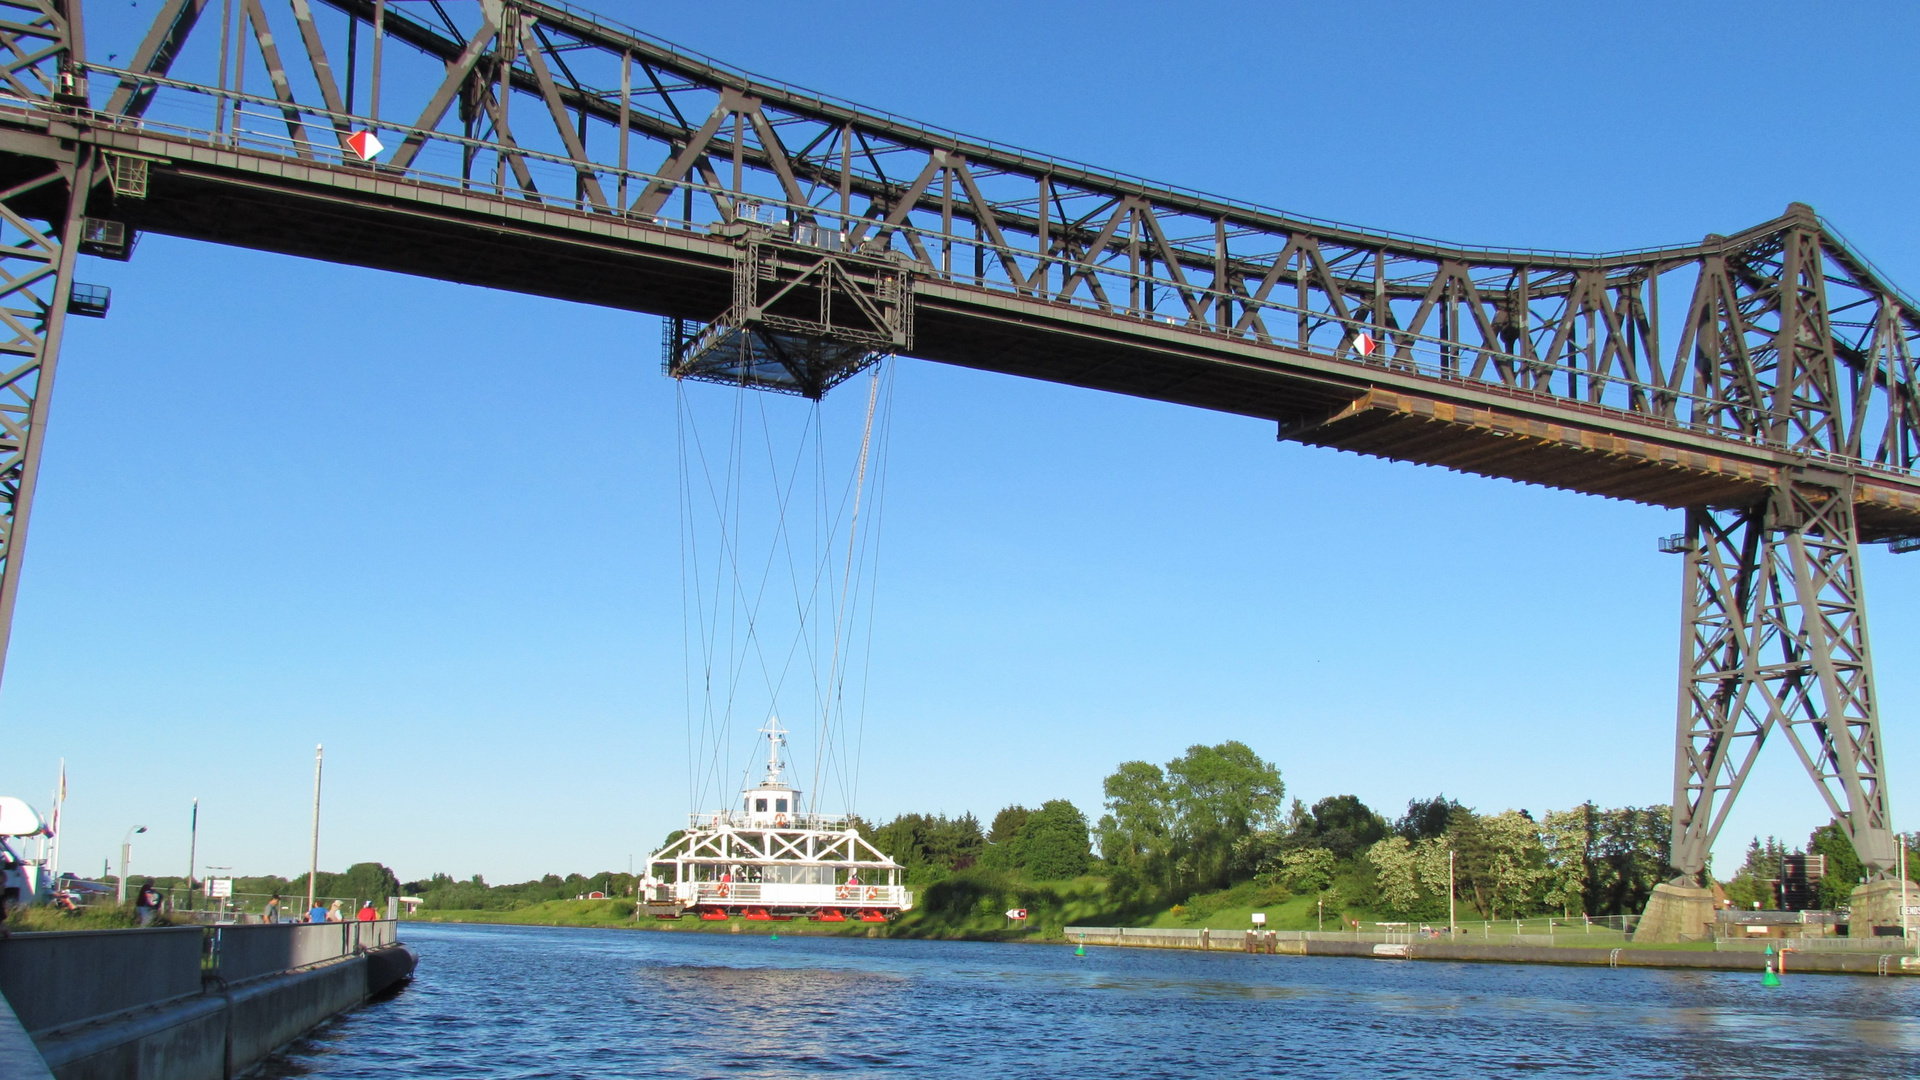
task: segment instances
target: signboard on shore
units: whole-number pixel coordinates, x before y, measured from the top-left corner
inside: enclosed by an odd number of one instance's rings
[[[206,881],[206,896],[211,899],[226,899],[232,897],[232,878],[211,878]]]

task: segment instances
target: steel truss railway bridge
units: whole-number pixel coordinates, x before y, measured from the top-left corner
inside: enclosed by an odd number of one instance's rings
[[[73,280],[78,253],[124,259],[147,231],[662,315],[668,372],[814,397],[890,352],[1265,419],[1282,439],[1685,510],[1685,530],[1662,545],[1684,557],[1671,862],[1695,877],[1765,740],[1786,740],[1878,878],[1897,861],[1859,571],[1860,543],[1920,546],[1920,412],[1913,361],[1920,310],[1806,205],[1741,232],[1673,246],[1599,255],[1464,247],[1304,218],[966,137],[750,75],[559,3],[524,0],[165,0],[137,52],[119,68],[87,53],[80,0],[0,0],[0,300],[6,391],[0,401],[0,657],[10,628],[65,317],[104,313],[109,298]]]

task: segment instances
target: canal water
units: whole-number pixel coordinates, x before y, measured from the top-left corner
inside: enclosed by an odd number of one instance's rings
[[[1519,1073],[1595,1077],[1920,1077],[1920,979],[1791,975],[1780,989],[1762,988],[1759,973],[1684,972],[1296,957],[1103,948],[1075,957],[1072,947],[808,937],[407,924],[402,937],[421,954],[417,977],[404,990],[336,1021],[267,1065],[267,1077],[786,1077],[810,1073],[1012,1077],[1481,1077]]]

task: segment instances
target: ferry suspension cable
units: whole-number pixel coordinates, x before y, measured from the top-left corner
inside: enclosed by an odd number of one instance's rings
[[[885,922],[913,906],[898,863],[862,837],[853,809],[873,633],[873,586],[880,545],[892,396],[892,366],[872,355],[864,411],[824,405],[817,395],[796,409],[740,380],[726,390],[678,384],[677,422],[690,805],[687,826],[651,855],[643,882],[646,913],[657,918],[746,919]],[[786,781],[788,743],[777,713],[803,694],[789,679],[800,666],[811,676],[811,697],[803,708],[816,720],[812,792]],[[753,754],[743,762],[738,801],[721,802],[720,782],[731,770],[733,737],[747,717],[764,717],[764,773],[755,781]],[[715,348],[781,348],[780,341],[737,331]],[[824,813],[820,785],[838,781],[840,813]],[[858,440],[834,438],[858,422]],[[812,521],[799,523],[803,505]]]
[[[761,721],[780,712],[810,714],[815,737],[811,810],[820,811],[826,784],[837,788],[843,810],[852,812],[864,722],[873,628],[873,588],[882,532],[892,396],[892,364],[873,364],[861,413],[815,399],[799,410],[741,384],[715,391],[680,381],[676,396],[690,811],[710,807],[738,765],[731,749],[742,720]],[[807,688],[792,685],[796,667],[811,679],[811,699],[799,704]]]
[[[844,733],[844,677],[841,667],[842,632],[846,623],[849,599],[848,591],[854,580],[854,560],[859,529],[861,503],[872,441],[874,418],[885,364],[875,368],[870,376],[865,418],[853,488],[853,504],[849,526],[845,564],[840,583],[840,593],[834,609],[833,647],[828,668],[827,699],[822,706],[819,744],[822,752],[817,755],[813,783],[816,794],[820,789],[820,771],[832,745],[832,726],[836,710],[841,713],[841,726]]]

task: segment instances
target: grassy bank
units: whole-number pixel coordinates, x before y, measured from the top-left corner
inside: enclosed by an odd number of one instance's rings
[[[726,921],[635,919],[631,900],[555,900],[508,909],[472,910],[422,910],[417,921],[655,929],[687,932],[741,932],[751,930],[863,936],[876,927],[887,937],[983,940],[1061,940],[1069,925],[1245,929],[1254,910],[1267,911],[1270,926],[1285,929],[1314,929],[1316,924],[1312,900],[1304,897],[1277,899],[1271,891],[1244,886],[1196,899],[1186,906],[1118,902],[1109,895],[1104,877],[1088,876],[1065,881],[1027,882],[1016,875],[990,871],[967,871],[915,887],[916,907],[890,924],[730,921],[743,926],[737,931]],[[1030,915],[1024,925],[1010,922],[1004,912],[1024,908]],[[1342,912],[1326,912],[1328,928],[1335,927]],[[1368,922],[1371,913],[1356,910],[1351,916]]]
[[[652,919],[643,914],[636,920],[632,901],[607,899],[599,900],[553,900],[507,910],[422,910],[407,921],[416,922],[584,927],[655,930],[677,932],[762,932],[863,935],[870,924],[850,923],[763,922],[740,919],[708,922],[692,917],[673,920]]]
[[[1343,905],[1320,910],[1313,895],[1291,896],[1279,890],[1250,883],[1192,898],[1182,905],[1115,902],[1103,877],[1089,876],[1066,881],[1030,882],[1008,873],[972,870],[915,886],[916,907],[891,924],[791,922],[731,921],[635,919],[631,900],[552,900],[509,909],[420,911],[418,921],[643,929],[673,932],[810,934],[969,940],[1060,941],[1070,925],[1243,931],[1252,925],[1252,914],[1265,913],[1268,928],[1287,931],[1342,930],[1357,919],[1363,932],[1378,932],[1377,922],[1391,918],[1365,908]],[[1697,946],[1641,946],[1623,941],[1617,931],[1586,934],[1580,924],[1557,923],[1553,944],[1564,947],[1684,949]],[[1485,923],[1463,911],[1461,941],[1515,945],[1511,921]],[[1024,925],[1010,924],[1005,911],[1025,907],[1031,916]],[[1545,919],[1536,917],[1523,928],[1527,935],[1545,932]],[[1445,918],[1428,921],[1444,927]]]

